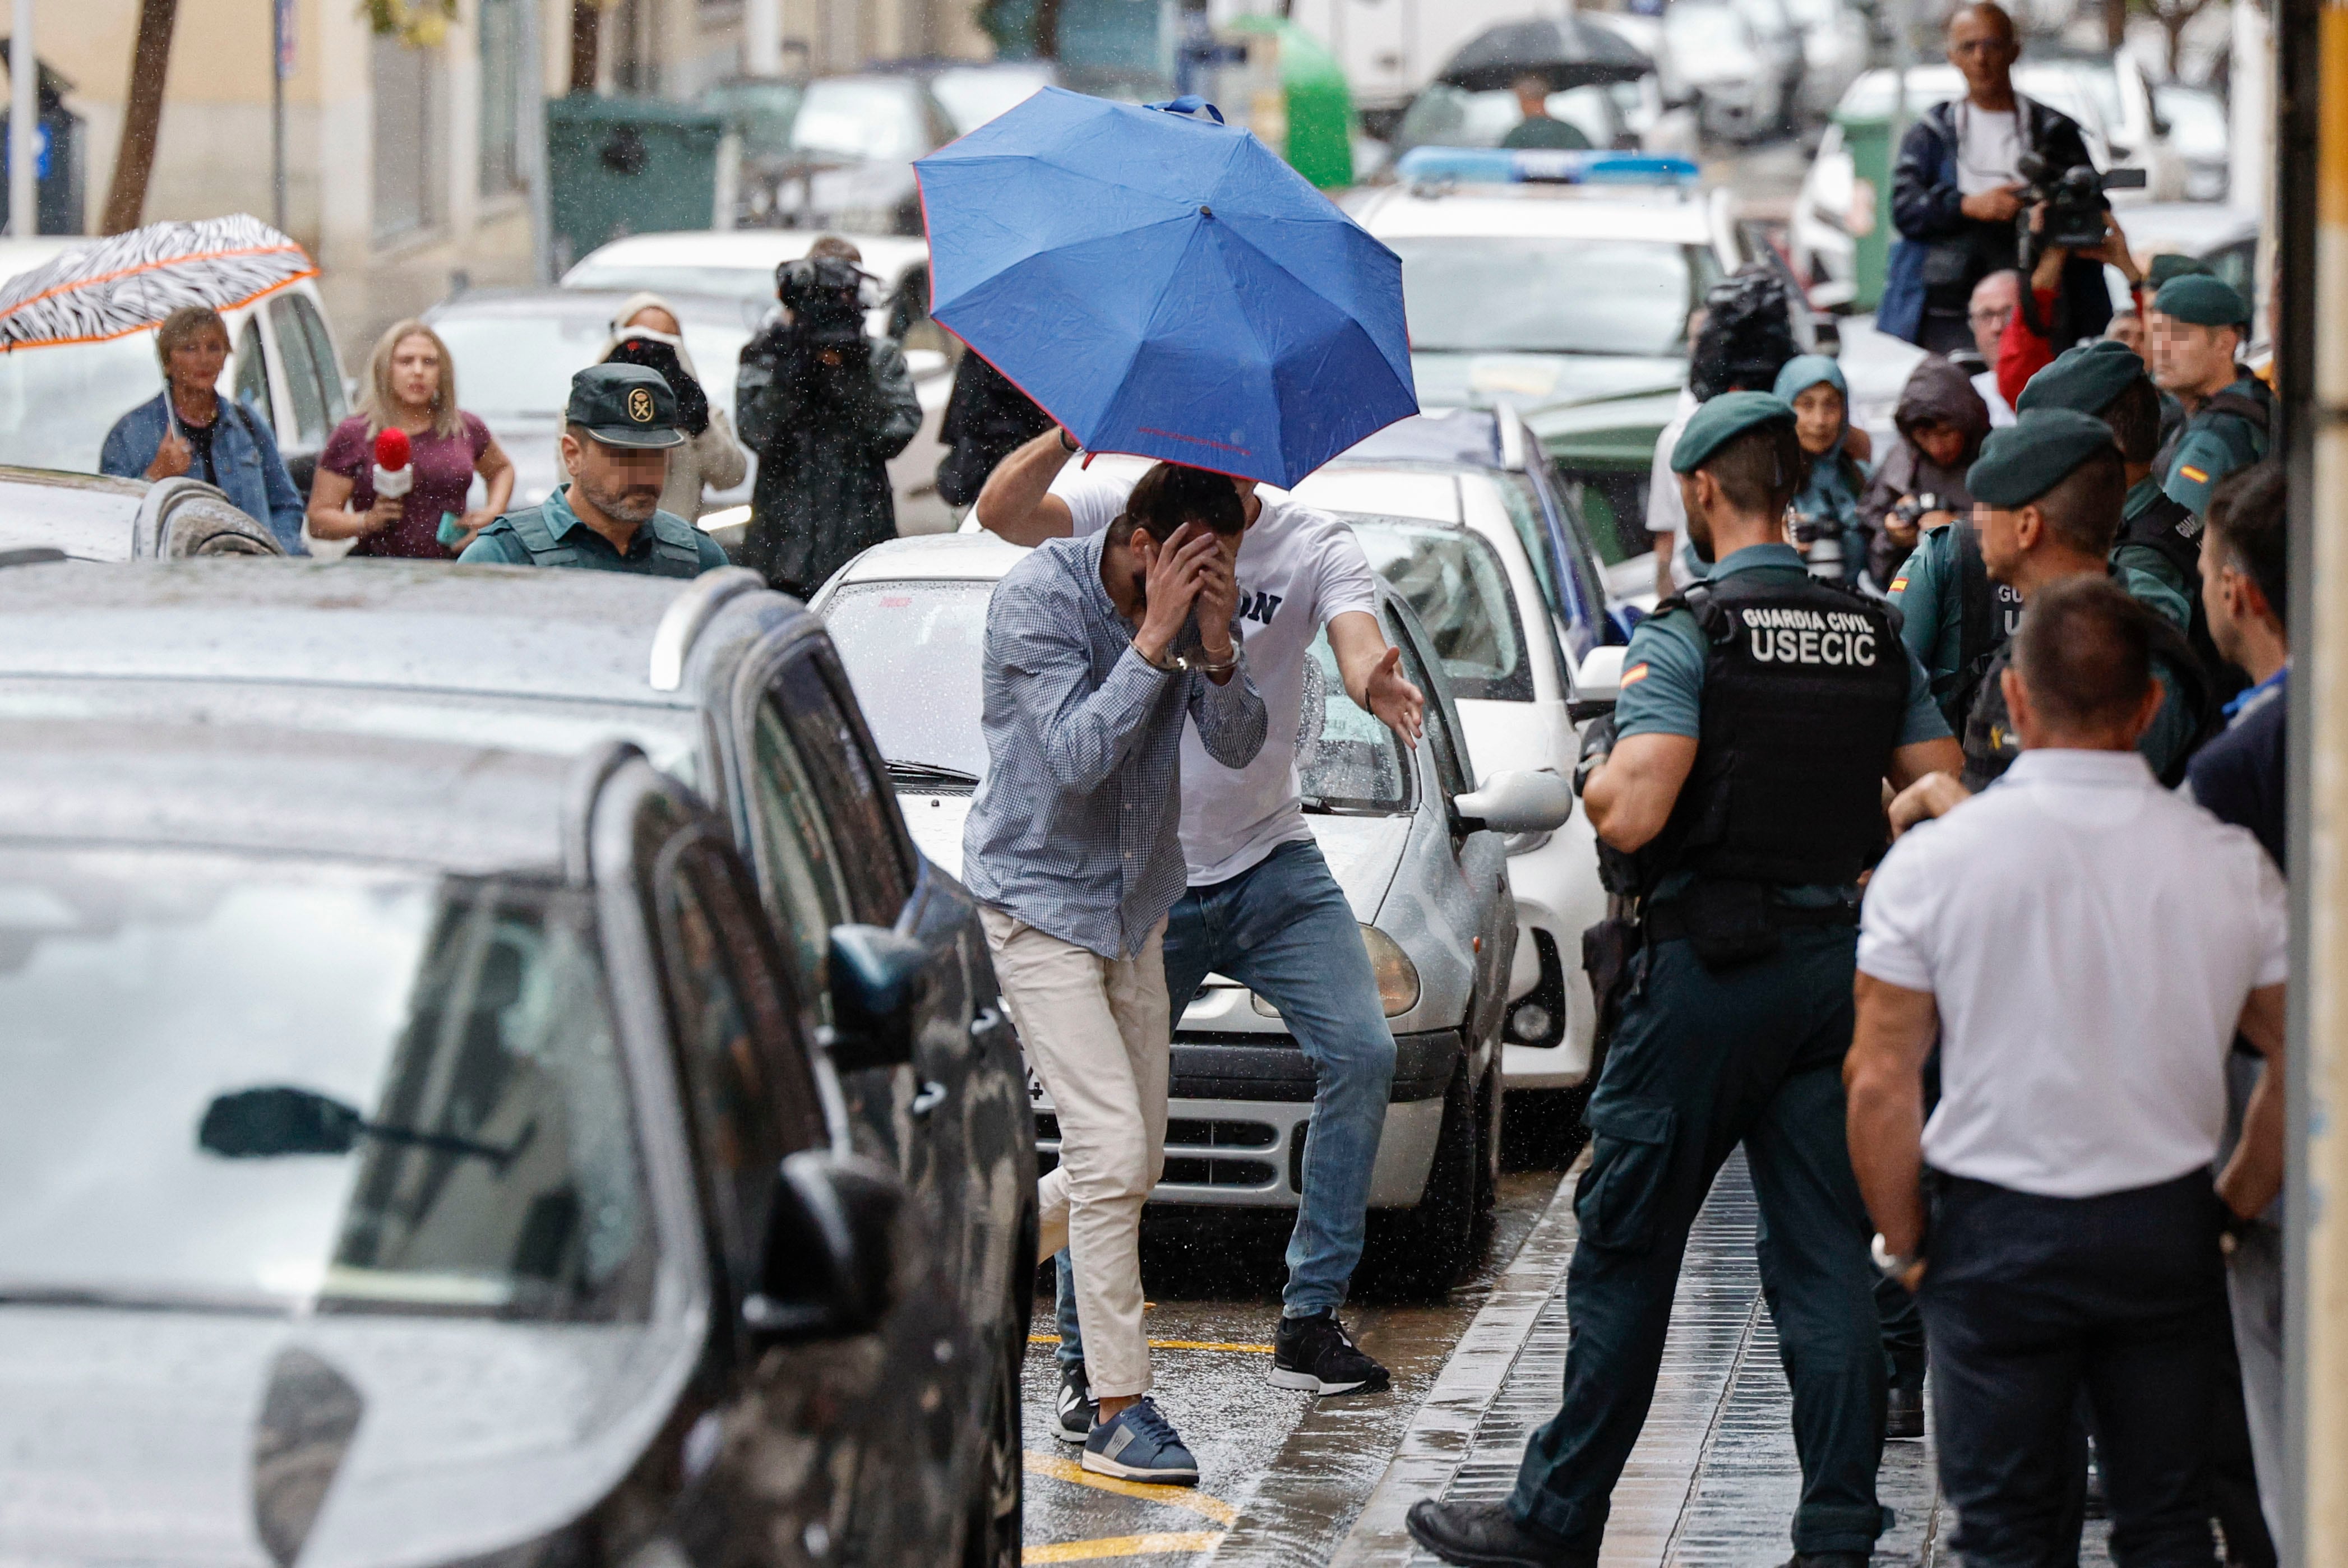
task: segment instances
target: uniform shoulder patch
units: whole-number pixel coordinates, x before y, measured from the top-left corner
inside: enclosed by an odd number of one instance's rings
[[[1901,593],[1907,589],[1910,580],[1906,573],[1902,573],[1893,580],[1887,592],[1892,593]]]
[[[2189,464],[2179,464],[2178,473],[2184,478],[2196,483],[2208,483],[2209,476],[2205,470]]]
[[[1651,673],[1651,667],[1649,664],[1643,662],[1626,669],[1620,677],[1619,687],[1624,690],[1635,684],[1647,678]]]

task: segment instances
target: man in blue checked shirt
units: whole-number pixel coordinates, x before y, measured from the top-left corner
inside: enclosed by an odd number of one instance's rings
[[[1039,1181],[1040,1262],[1067,1247],[1098,1413],[1081,1456],[1086,1470],[1143,1481],[1196,1485],[1197,1462],[1153,1403],[1138,1248],[1142,1205],[1162,1171],[1172,1024],[1161,947],[1169,913],[1185,891],[1179,755],[1187,719],[1215,762],[1241,769],[1258,755],[1269,728],[1266,706],[1248,675],[1233,622],[1238,594],[1233,564],[1245,519],[1235,490],[1221,478],[1163,464],[1144,476],[1107,531],[1045,543],[1002,579],[990,602],[983,648],[982,724],[990,760],[964,830],[964,882],[979,901],[1002,994],[1060,1122],[1060,1164]]]

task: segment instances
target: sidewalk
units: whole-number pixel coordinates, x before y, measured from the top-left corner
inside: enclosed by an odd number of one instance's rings
[[[1749,1568],[1781,1563],[1791,1553],[1787,1529],[1800,1484],[1787,1413],[1788,1395],[1753,1258],[1757,1211],[1741,1151],[1725,1165],[1689,1240],[1653,1408],[1617,1491],[1602,1560],[1608,1568],[1694,1565]],[[1402,1519],[1410,1503],[1426,1495],[1496,1500],[1509,1491],[1528,1435],[1556,1410],[1567,1339],[1564,1274],[1576,1234],[1570,1198],[1580,1171],[1570,1174],[1453,1356],[1347,1539],[1332,1560],[1332,1568],[1399,1568],[1437,1563],[1408,1540]],[[1888,1443],[1879,1478],[1879,1498],[1898,1517],[1876,1552],[1878,1568],[1935,1568],[1942,1527],[1929,1440]],[[2081,1558],[2084,1565],[2106,1563],[2099,1521]]]

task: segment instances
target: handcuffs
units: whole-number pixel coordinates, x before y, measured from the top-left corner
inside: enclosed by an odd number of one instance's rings
[[[1151,667],[1164,673],[1195,672],[1210,676],[1229,673],[1237,668],[1241,661],[1241,645],[1234,640],[1229,657],[1219,662],[1169,652],[1163,660],[1154,660],[1140,653],[1137,637],[1130,645],[1137,656]]]

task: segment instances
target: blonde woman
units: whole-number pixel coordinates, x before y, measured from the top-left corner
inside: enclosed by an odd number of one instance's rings
[[[598,363],[625,362],[653,369],[668,381],[677,399],[688,438],[685,445],[673,449],[659,509],[693,522],[703,515],[705,490],[723,491],[741,483],[747,470],[747,455],[733,433],[724,410],[710,402],[685,344],[680,322],[669,304],[656,293],[641,292],[625,298],[613,320],[613,334]],[[568,482],[558,438],[556,458],[558,482]]]
[[[454,362],[441,338],[421,321],[411,319],[396,323],[380,337],[372,356],[369,388],[359,411],[335,428],[319,460],[307,509],[309,530],[317,540],[355,539],[354,556],[448,560],[507,509],[515,479],[513,466],[480,418],[458,408]],[[409,438],[413,482],[403,498],[377,497],[373,485],[377,435],[387,428],[402,430]],[[465,504],[476,472],[487,486],[484,505],[469,511]],[[457,520],[448,537],[441,532],[444,515]]]

